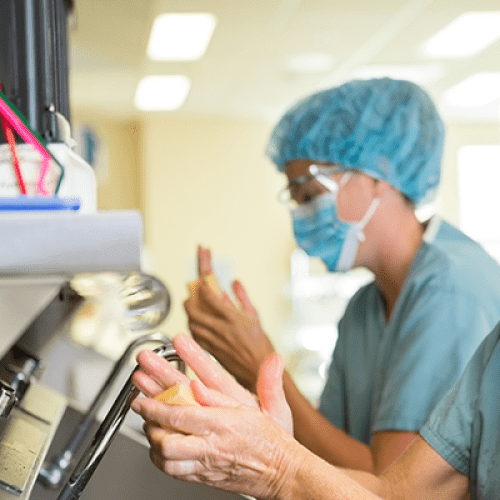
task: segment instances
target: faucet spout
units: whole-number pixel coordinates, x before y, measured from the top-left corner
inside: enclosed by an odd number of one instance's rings
[[[79,498],[93,473],[96,469],[119,429],[132,402],[140,392],[133,384],[131,374],[97,431],[91,443],[85,452],[58,498],[58,500],[75,500]],[[178,355],[170,342],[154,350],[154,351],[169,361],[174,361],[178,363],[181,370],[185,372],[185,366],[183,361]],[[137,366],[134,371],[138,369]]]
[[[85,414],[83,415],[72,434],[64,446],[62,451],[49,462],[47,462],[41,470],[38,479],[46,488],[54,489],[58,489],[67,477],[70,469],[75,464],[73,460],[81,445],[87,436],[95,420],[97,414],[106,400],[116,380],[126,365],[133,351],[141,345],[151,342],[159,342],[160,344],[169,345],[171,340],[165,335],[159,332],[152,332],[141,336],[130,343],[121,356],[116,362],[107,378]]]

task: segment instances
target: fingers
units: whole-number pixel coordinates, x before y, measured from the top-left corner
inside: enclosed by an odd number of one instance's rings
[[[143,370],[138,370],[133,373],[132,380],[135,386],[145,395],[149,397],[154,397],[164,391],[165,387],[161,385],[153,379],[147,374]]]
[[[209,357],[193,339],[185,335],[177,335],[172,342],[178,354],[194,372],[197,376],[208,388],[217,390],[224,395],[235,399],[244,404],[251,406],[256,406],[255,398],[245,389],[236,382],[234,378]]]
[[[209,352],[210,354],[215,356],[213,349],[212,342],[218,338],[215,333],[209,329],[193,321],[189,321],[188,326],[193,338],[201,348]]]
[[[184,303],[184,307],[190,321],[195,321],[209,328],[214,329],[221,328],[225,323],[224,319],[227,315],[234,307],[230,299],[225,297],[224,295],[218,296],[210,287],[207,283],[204,282],[199,285],[198,293],[203,295],[202,300],[210,306],[211,312],[207,312],[199,307],[196,301],[188,298]]]
[[[239,302],[243,310],[244,310],[254,315],[257,315],[257,311],[251,302],[245,289],[241,282],[237,280],[235,280],[232,285],[233,291]]]
[[[153,399],[141,397],[143,398],[136,398],[131,404],[131,409],[152,425],[176,433],[200,436],[205,436],[215,429],[220,430],[220,424],[217,417],[219,411],[226,411],[222,408],[217,408],[197,406],[188,406],[166,405]]]
[[[238,366],[243,369],[243,372],[246,376],[248,371],[243,359],[238,356],[238,346],[234,346],[232,339],[221,338],[215,333],[198,325],[190,323],[190,329],[193,338],[201,348],[212,355],[224,369],[234,377],[238,383],[248,390],[249,390],[253,398],[255,393],[255,383],[257,376],[249,375],[253,382],[249,382],[243,374],[239,373]]]
[[[132,405],[132,409],[140,414],[147,422],[145,429],[150,446],[150,456],[153,463],[162,471],[180,479],[198,482],[251,495],[257,498],[276,498],[276,494],[270,491],[268,481],[273,481],[277,476],[276,464],[282,464],[288,448],[293,444],[292,438],[262,414],[258,409],[246,408],[225,408],[165,406],[158,402],[147,398],[137,398]]]
[[[163,456],[152,449],[151,448],[150,455],[151,460],[156,467],[170,476],[181,480],[185,480],[191,482],[204,482],[198,475],[204,472],[204,468],[200,465],[199,461],[189,460],[180,460],[176,461],[172,460],[165,460]]]
[[[207,386],[208,391],[204,391],[198,386],[194,397],[200,404],[208,406],[231,406],[235,404],[229,400],[236,400],[238,403],[253,407],[258,407],[256,399],[251,393],[244,388],[218,364],[210,358],[194,340],[185,335],[178,335],[173,340],[174,347],[179,355],[194,372],[201,382]],[[190,379],[174,368],[172,364],[152,351],[145,350],[140,352],[137,358],[139,365],[143,371],[139,370],[135,372],[132,379],[137,388],[147,396],[154,397],[165,389],[177,384],[190,385]],[[220,396],[214,394],[213,390],[220,392]],[[197,396],[198,392],[202,398],[201,402]]]
[[[205,473],[205,469],[198,460],[178,460],[166,459],[161,452],[152,447],[150,448],[150,458],[152,462],[158,469],[175,478],[192,482],[204,482],[196,475]]]
[[[170,407],[152,398],[138,397],[132,401],[130,407],[134,412],[138,414],[151,426],[157,427],[166,430],[164,429],[175,430],[169,425],[168,414],[168,410]],[[147,429],[145,425],[145,432]]]
[[[198,449],[202,446],[202,440],[197,436],[193,435],[189,436],[187,435],[169,431],[157,426],[147,423],[144,427],[147,438],[152,448],[165,459],[174,460],[199,458],[203,457],[203,451]],[[198,445],[193,447],[193,444]]]
[[[197,401],[203,406],[234,407],[241,406],[242,402],[214,390],[209,389],[203,385],[199,380],[191,380],[191,388],[193,395]],[[257,407],[256,401],[253,399],[254,406]]]
[[[282,357],[277,354],[272,354],[267,356],[262,365],[260,371],[257,384],[257,392],[262,411],[275,422],[290,433],[293,434],[293,424],[291,411],[286,399],[283,384],[284,362]]]
[[[221,294],[225,302],[228,306],[230,306],[234,307],[234,305],[230,297],[226,292],[222,291],[222,294]]]
[[[199,277],[202,278],[209,274],[213,272],[211,261],[211,253],[210,249],[205,248],[200,245],[197,250],[198,258],[198,269]]]
[[[151,350],[143,350],[138,355],[136,359],[142,370],[154,381],[164,388],[168,388],[177,384],[184,384],[189,385],[189,379],[179,371],[169,362]],[[145,390],[147,390],[149,395],[154,388],[152,383],[148,381],[137,371],[134,375],[133,381],[144,385]]]
[[[214,313],[222,318],[226,318],[235,308],[233,303],[228,295],[224,292],[218,293],[212,288],[208,282],[202,281],[199,286],[199,292],[201,300],[205,302]]]

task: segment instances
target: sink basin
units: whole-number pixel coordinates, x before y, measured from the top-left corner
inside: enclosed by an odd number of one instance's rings
[[[151,462],[149,458],[149,449],[145,436],[133,430],[124,429],[116,436],[97,469],[91,478],[81,496],[79,500],[224,500],[243,500],[243,496],[222,491],[207,486],[191,483],[187,483],[168,476],[159,471]],[[68,407],[51,446],[48,457],[52,456],[60,451],[70,432],[74,427],[82,414],[73,407]],[[34,500],[56,500],[60,491],[47,490],[37,482],[30,497]],[[87,439],[91,441],[93,433]]]

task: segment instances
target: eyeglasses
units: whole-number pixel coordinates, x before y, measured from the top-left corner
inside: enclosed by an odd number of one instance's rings
[[[295,208],[300,205],[311,202],[316,197],[327,192],[331,192],[336,193],[339,189],[347,180],[343,177],[340,184],[333,180],[331,176],[340,172],[346,172],[340,166],[336,166],[326,167],[313,164],[309,166],[309,174],[298,177],[294,179],[284,188],[279,192],[278,197],[279,202],[291,209]],[[351,171],[345,173],[350,175],[352,175]]]

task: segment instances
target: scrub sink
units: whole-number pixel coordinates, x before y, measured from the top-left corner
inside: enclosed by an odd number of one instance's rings
[[[206,486],[184,482],[170,477],[160,472],[151,462],[149,458],[149,450],[145,436],[133,430],[124,429],[115,436],[110,447],[80,497],[80,500],[243,500],[243,496],[225,492]],[[68,407],[56,434],[47,457],[49,458],[60,451],[71,431],[81,417],[81,413],[73,407]],[[34,500],[56,500],[62,488],[55,491],[46,489],[37,482],[30,497]],[[80,451],[78,460],[97,428],[96,423],[94,429]]]

